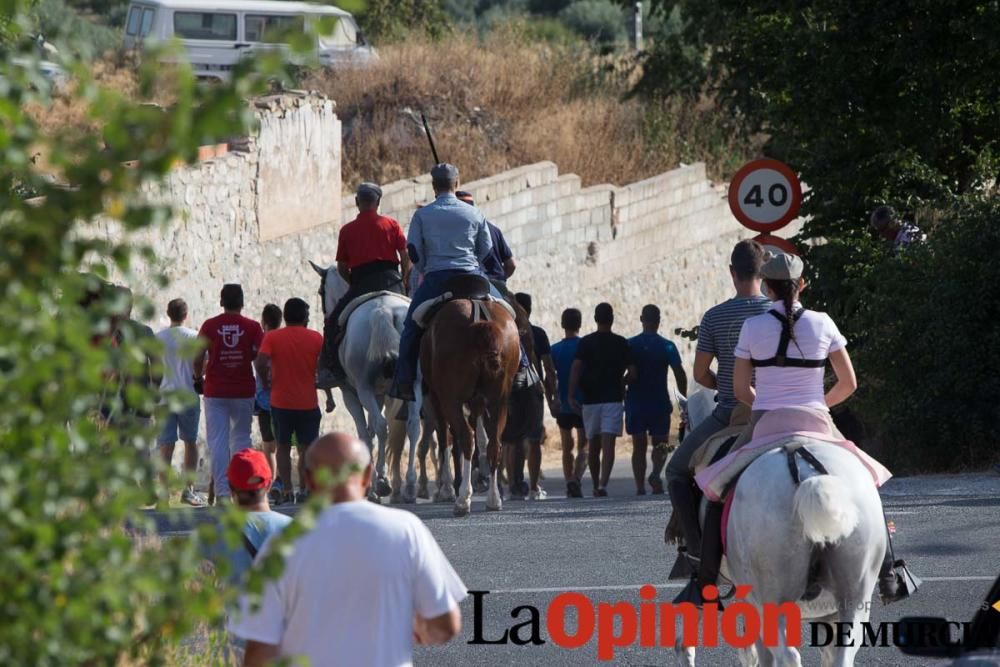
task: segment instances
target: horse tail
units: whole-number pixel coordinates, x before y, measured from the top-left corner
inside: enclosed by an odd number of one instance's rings
[[[482,365],[483,370],[494,376],[500,374],[502,370],[503,333],[501,327],[494,321],[477,322],[471,329],[470,333],[473,352]]]
[[[367,361],[371,364],[381,364],[385,366],[383,373],[388,372],[390,368],[394,371],[395,363],[398,357],[400,334],[395,327],[393,314],[388,308],[378,307],[372,311],[370,322],[370,336],[367,354]],[[392,373],[388,373],[391,378]]]
[[[859,512],[844,481],[838,477],[828,474],[820,474],[802,481],[796,491],[793,500],[794,511],[802,523],[805,537],[812,543],[836,543],[851,534],[859,524],[860,518]]]

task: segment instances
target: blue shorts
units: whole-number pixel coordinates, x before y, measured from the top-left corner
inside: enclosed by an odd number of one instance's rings
[[[174,444],[179,439],[184,442],[196,442],[198,437],[201,408],[199,399],[198,403],[181,412],[168,414],[164,419],[163,426],[157,441],[159,446]]]
[[[663,410],[658,410],[646,408],[627,408],[625,418],[626,432],[631,435],[647,434],[651,436],[665,436],[670,434],[670,412]]]

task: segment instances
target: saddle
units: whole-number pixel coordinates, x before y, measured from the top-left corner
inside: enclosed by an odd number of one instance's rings
[[[691,463],[691,470],[697,474],[714,463],[720,460],[728,454],[732,446],[748,425],[750,420],[750,409],[745,405],[741,404],[734,409],[730,419],[730,424],[709,438],[692,454]],[[671,512],[664,534],[664,541],[669,544],[680,543],[683,536],[679,521],[675,513]],[[695,486],[696,493],[701,491]]]
[[[397,292],[386,290],[381,290],[361,295],[351,300],[338,317],[337,323],[341,330],[345,327],[351,315],[358,307],[371,300],[384,296],[395,296],[409,302],[409,298]]]
[[[504,300],[493,297],[490,293],[490,283],[486,278],[475,274],[454,276],[446,282],[445,291],[441,296],[428,300],[416,308],[413,313],[413,321],[421,328],[427,328],[436,313],[444,303],[455,300],[469,300],[476,304],[475,316],[477,320],[491,320],[488,309],[481,306],[482,302],[491,302],[499,304],[509,313],[512,318],[516,317],[514,309]]]

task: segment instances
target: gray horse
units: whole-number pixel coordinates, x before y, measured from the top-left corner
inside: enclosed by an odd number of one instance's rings
[[[802,618],[852,624],[852,637],[862,637],[862,623],[869,619],[869,607],[887,542],[880,496],[869,471],[853,453],[839,446],[807,437],[802,441],[826,471],[824,475],[795,456],[799,485],[792,479],[786,450],[779,446],[753,461],[738,480],[728,524],[728,544],[721,570],[723,579],[751,587],[747,602],[754,606],[762,619],[764,604],[798,603]],[[785,643],[785,618],[779,618],[778,646],[765,646],[761,640],[740,654],[740,661],[744,665],[802,665],[797,649]],[[822,649],[822,667],[846,667],[853,665],[859,646],[830,646]],[[819,582],[823,592],[810,602],[802,602],[817,549],[821,553]],[[676,648],[680,665],[695,665],[695,647],[678,644]]]
[[[398,354],[400,336],[410,299],[396,294],[383,294],[365,302],[354,310],[347,323],[338,353],[347,381],[340,387],[346,408],[355,422],[358,435],[373,451],[375,441],[378,441],[374,486],[379,496],[392,494],[392,501],[400,500],[399,485],[390,486],[386,477],[386,446],[389,439],[389,419],[395,416],[400,406],[399,401],[390,401],[389,415],[384,414],[385,395],[393,376]],[[349,287],[335,268],[323,268],[310,261],[312,268],[321,276],[320,294],[323,298],[324,313],[328,313]],[[405,485],[400,497],[405,502],[416,502],[415,450],[420,437],[420,416],[411,410],[406,422],[406,431],[410,441],[410,457]]]

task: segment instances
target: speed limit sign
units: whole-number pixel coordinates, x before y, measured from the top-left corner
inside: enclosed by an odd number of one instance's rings
[[[788,166],[776,160],[768,159],[759,159],[744,165],[734,176],[729,186],[728,200],[732,213],[745,227],[758,232],[766,233],[776,231],[791,222],[798,214],[802,198],[802,191],[798,177]]]

